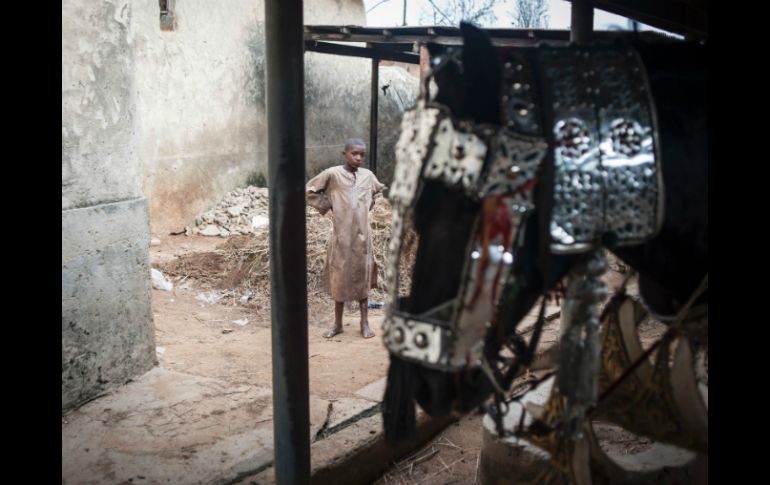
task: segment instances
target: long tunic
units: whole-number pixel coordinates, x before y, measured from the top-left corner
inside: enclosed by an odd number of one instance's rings
[[[324,289],[337,302],[360,300],[367,298],[371,286],[374,263],[369,221],[369,210],[373,205],[374,197],[381,192],[384,186],[369,169],[358,168],[356,172],[349,172],[344,165],[326,169],[307,183],[306,188],[308,203],[324,214],[331,209],[333,216],[333,232],[327,244],[327,253],[324,272]]]

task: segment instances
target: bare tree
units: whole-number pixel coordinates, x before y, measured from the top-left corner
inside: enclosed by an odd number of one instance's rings
[[[461,21],[467,21],[482,26],[493,24],[497,19],[493,11],[494,6],[502,0],[427,0],[432,8],[427,14],[423,11],[421,15],[421,24],[426,21],[436,25],[458,26]]]
[[[513,21],[512,26],[519,28],[540,28],[544,29],[548,28],[549,17],[548,14],[548,7],[545,0],[517,0],[515,10],[511,13]]]
[[[386,3],[390,1],[391,0],[380,0],[375,4],[367,9],[366,12],[367,13],[371,12],[373,10],[377,7],[384,3]]]

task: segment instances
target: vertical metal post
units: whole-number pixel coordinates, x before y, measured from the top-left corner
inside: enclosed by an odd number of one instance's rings
[[[588,0],[572,0],[571,5],[571,32],[570,41],[578,43],[585,43],[590,41],[593,30],[594,11],[592,3]]]
[[[371,95],[370,118],[370,142],[369,151],[370,169],[376,176],[377,172],[377,139],[378,117],[378,103],[379,81],[379,59],[373,57],[372,61],[371,82]]]
[[[266,38],[266,64],[269,198],[272,341],[274,464],[276,484],[308,484],[310,479],[310,444],[306,268],[304,79],[303,0],[265,0]]]

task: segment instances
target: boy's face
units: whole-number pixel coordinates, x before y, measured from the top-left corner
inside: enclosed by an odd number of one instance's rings
[[[356,170],[362,165],[364,160],[366,156],[366,147],[362,145],[354,145],[349,147],[343,152],[345,160],[347,164],[352,170]]]

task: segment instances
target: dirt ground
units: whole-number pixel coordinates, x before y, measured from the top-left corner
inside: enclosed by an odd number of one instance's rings
[[[212,304],[196,299],[199,294],[209,294],[212,289],[206,282],[189,279],[174,282],[173,291],[152,290],[153,309],[159,362],[161,366],[172,370],[221,379],[236,384],[272,386],[270,309],[251,302],[242,303],[237,295],[228,297]],[[321,337],[322,332],[330,326],[333,320],[333,301],[317,296],[309,302],[309,357],[310,393],[328,401],[344,397],[352,397],[356,390],[385,376],[387,371],[388,356],[380,338],[383,313],[381,309],[369,309],[369,322],[377,337],[364,340],[358,331],[358,313],[347,306],[343,318],[344,332],[331,339]],[[156,267],[182,256],[211,251],[224,242],[223,238],[179,235],[163,237],[160,245],[151,246],[151,265]],[[245,320],[249,322],[242,325],[232,322]]]
[[[478,478],[478,464],[482,441],[482,424],[483,414],[471,413],[448,427],[427,445],[396,463],[379,479],[373,484],[377,485],[458,484],[476,483]]]
[[[159,362],[162,367],[182,372],[220,379],[230,383],[271,386],[271,348],[270,309],[255,302],[266,300],[257,298],[244,303],[236,293],[212,304],[195,298],[215,289],[204,280],[176,277],[173,291],[152,290],[153,306]],[[388,357],[381,340],[383,310],[369,309],[370,324],[377,336],[371,339],[363,339],[358,331],[358,315],[354,305],[347,306],[344,317],[344,332],[329,340],[321,337],[321,333],[330,326],[333,318],[333,301],[315,293],[309,300],[309,349],[310,393],[326,400],[352,398],[358,389],[386,376]],[[482,440],[482,414],[471,413],[450,426],[427,445],[396,463],[374,483],[379,484],[461,484],[476,483],[478,479],[478,463]],[[151,246],[151,265],[156,268],[181,257],[213,251],[224,242],[223,238],[179,235],[163,237],[160,244]],[[601,425],[596,428],[606,452],[626,454],[642,451],[650,446],[650,442],[614,427]],[[661,324],[649,323],[640,327],[643,346],[647,347],[663,332]],[[617,287],[623,279],[622,273],[610,272],[605,279],[611,290]],[[630,284],[629,290],[633,294],[636,285]]]
[[[396,463],[374,483],[374,485],[473,484],[479,482],[478,469],[479,458],[482,445],[482,414],[470,413],[450,426],[425,446]],[[650,448],[652,441],[636,436],[616,426],[605,423],[595,423],[594,428],[600,441],[600,445],[605,452],[613,455],[638,453]]]

